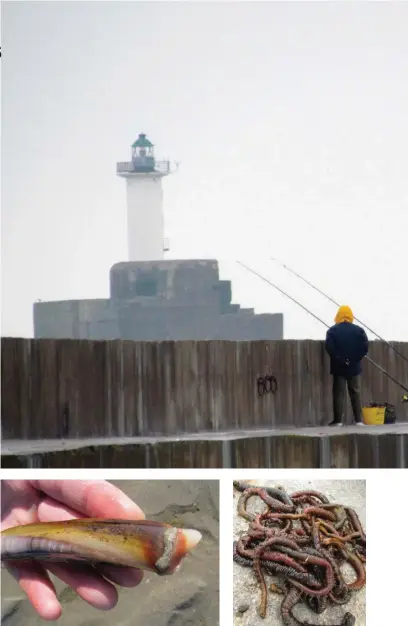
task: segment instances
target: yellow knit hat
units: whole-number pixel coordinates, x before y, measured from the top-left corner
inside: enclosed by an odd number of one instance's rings
[[[335,323],[338,324],[346,321],[352,323],[354,319],[353,313],[350,307],[345,305],[341,306],[340,307],[335,318]]]

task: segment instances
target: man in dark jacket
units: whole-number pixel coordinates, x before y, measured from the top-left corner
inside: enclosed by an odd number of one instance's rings
[[[333,426],[341,426],[343,417],[345,393],[347,387],[352,407],[355,423],[362,426],[362,410],[359,381],[362,370],[361,361],[368,352],[368,338],[363,328],[353,324],[354,316],[349,306],[340,306],[335,319],[336,324],[327,331],[325,346],[331,362],[331,373],[333,377],[333,408],[334,420],[328,425]]]

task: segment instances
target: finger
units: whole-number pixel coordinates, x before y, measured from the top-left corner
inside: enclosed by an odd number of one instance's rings
[[[39,505],[37,511],[38,518],[40,522],[64,521],[74,519],[79,519],[87,517],[77,511],[49,497],[46,497]]]
[[[143,578],[143,571],[134,568],[110,565],[98,565],[96,568],[101,575],[118,585],[129,588],[138,586],[141,582]]]
[[[29,481],[31,485],[47,494],[51,498],[63,504],[63,509],[70,509],[89,517],[102,517],[106,518],[113,517],[127,519],[146,519],[143,511],[126,494],[109,482],[102,480],[85,481],[81,480],[38,480]]]
[[[61,616],[62,610],[61,606],[57,598],[55,588],[46,571],[39,563],[16,564],[15,562],[8,562],[5,566],[12,576],[15,578],[33,606],[42,619],[47,620],[56,620]]]
[[[45,497],[39,505],[38,504],[37,514],[39,521],[43,522],[52,521],[62,521],[74,519],[79,519],[87,517],[81,513],[49,497]],[[109,517],[122,518],[126,519],[125,515],[118,513],[119,514],[109,516]],[[140,517],[136,517],[136,513],[127,517],[131,519],[141,519]],[[98,517],[106,517],[105,515],[101,515]]]
[[[69,586],[85,601],[100,610],[109,610],[115,607],[118,600],[118,594],[116,589],[110,582],[106,580],[91,566],[79,564],[62,565],[54,563],[47,564],[47,569]]]
[[[20,480],[5,480],[1,482],[1,518],[3,530],[11,526],[15,525],[31,523],[36,520],[36,509],[39,499],[38,491],[29,484],[28,481]]]

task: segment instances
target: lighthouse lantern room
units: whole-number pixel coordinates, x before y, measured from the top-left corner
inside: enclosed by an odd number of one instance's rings
[[[138,138],[132,145],[132,161],[135,170],[140,171],[154,171],[155,166],[154,151],[154,147],[152,143],[148,140],[145,134],[139,134]]]

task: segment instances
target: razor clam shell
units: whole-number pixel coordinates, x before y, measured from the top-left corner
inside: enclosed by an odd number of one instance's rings
[[[44,538],[13,536],[3,537],[1,543],[1,560],[37,560],[55,562],[64,562],[68,563],[73,561],[78,562],[98,563],[101,564],[107,562],[97,559],[92,560],[89,556],[81,555],[79,548],[68,543]]]
[[[32,560],[68,563],[78,561],[95,565],[104,564],[150,570],[160,575],[170,574],[176,571],[187,553],[201,538],[201,534],[192,529],[179,529],[163,522],[144,520],[126,520],[91,518],[84,518],[58,522],[42,522],[9,528],[1,532],[1,561]]]

